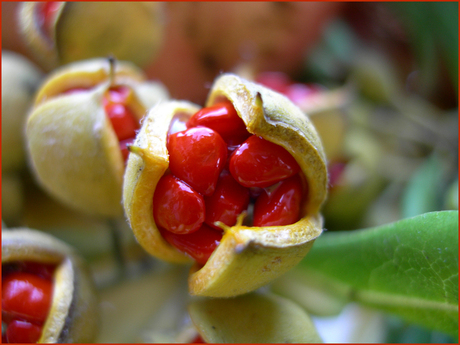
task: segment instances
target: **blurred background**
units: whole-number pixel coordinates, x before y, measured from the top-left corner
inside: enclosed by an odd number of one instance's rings
[[[148,79],[162,83],[173,99],[185,99],[203,106],[214,78],[224,72],[233,72],[284,93],[312,119],[322,139],[328,159],[330,183],[329,196],[323,211],[327,231],[353,230],[380,225],[431,211],[458,209],[458,2],[182,2],[160,3],[144,11],[150,14],[144,26],[132,24],[141,21],[137,15],[125,16],[114,11],[112,20],[100,24],[95,18],[105,12],[81,10],[77,4],[67,3],[61,12],[48,8],[32,23],[20,19],[20,2],[2,2],[2,221],[9,227],[25,226],[48,232],[76,247],[90,264],[97,284],[101,289],[111,285],[117,263],[112,254],[110,227],[105,220],[78,213],[46,194],[36,183],[25,162],[10,163],[15,157],[24,156],[21,152],[23,122],[36,90],[45,76],[57,67],[76,60],[115,53],[116,59],[134,61],[144,72]],[[341,323],[332,333],[319,328],[324,341],[336,342],[454,342],[448,335],[404,322],[396,317],[378,316],[373,334],[342,331],[365,324],[367,310],[349,308],[343,317],[328,321]],[[122,251],[134,273],[159,264],[148,259],[135,241],[127,225],[121,220]],[[15,74],[8,81],[4,54],[15,53],[26,60],[31,72],[24,78]],[[128,29],[130,35],[146,37],[135,50],[121,38]],[[18,98],[21,107],[4,108],[14,92],[24,94]],[[25,79],[17,91],[12,80]],[[35,28],[40,34],[33,37],[28,26]],[[106,40],[109,36],[112,45],[97,44]],[[85,50],[91,41],[97,48]]]

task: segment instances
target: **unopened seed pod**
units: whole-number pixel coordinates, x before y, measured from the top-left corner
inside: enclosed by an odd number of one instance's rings
[[[263,294],[257,292],[229,299],[204,299],[192,301],[188,307],[192,321],[205,343],[322,343],[321,339],[310,317],[302,307],[285,298],[269,293]]]
[[[122,216],[121,196],[123,175],[125,162],[120,148],[121,144],[114,127],[107,114],[104,103],[110,90],[120,88],[126,91],[125,104],[137,125],[148,109],[161,99],[168,97],[167,91],[160,84],[147,82],[139,69],[127,62],[115,62],[110,59],[94,59],[67,65],[55,71],[45,82],[37,94],[34,105],[27,120],[26,129],[26,141],[32,169],[42,187],[59,200],[76,209],[89,214],[104,216]]]
[[[23,132],[24,123],[29,109],[33,102],[34,95],[44,74],[31,62],[21,55],[8,51],[3,50],[2,53],[2,154],[2,171],[16,171],[25,166],[25,156]]]
[[[289,152],[298,164],[309,189],[308,196],[302,205],[300,220],[291,225],[259,227],[243,225],[240,221],[234,226],[226,227],[220,243],[204,266],[195,263],[192,267],[189,278],[189,290],[191,294],[218,297],[227,297],[246,293],[264,285],[296,265],[308,252],[314,241],[322,232],[322,218],[320,214],[320,208],[326,197],[327,181],[326,161],[320,140],[311,122],[302,112],[284,96],[261,86],[247,81],[232,74],[224,74],[215,81],[208,98],[206,106],[208,107],[224,100],[230,101],[245,125],[248,132],[280,146]],[[169,157],[167,147],[168,132],[174,119],[190,117],[199,110],[199,106],[183,101],[161,102],[151,110],[144,120],[142,127],[131,149],[124,180],[123,195],[125,212],[135,235],[140,243],[150,254],[166,261],[181,263],[190,262],[190,258],[168,243],[162,236],[152,214],[152,199],[159,180],[169,168]]]
[[[159,2],[27,2],[22,4],[19,13],[19,19],[20,27],[26,43],[45,69],[50,70],[62,65],[77,61],[104,56],[111,54],[120,60],[130,61],[141,67],[149,63],[154,57],[162,41],[163,33],[163,4]]]
[[[39,343],[77,343],[94,341],[99,325],[99,312],[97,306],[97,298],[94,287],[84,263],[71,247],[51,236],[39,231],[23,228],[2,230],[2,266],[25,262],[32,262],[38,264],[55,265],[53,276],[53,289],[50,309],[43,326]]]

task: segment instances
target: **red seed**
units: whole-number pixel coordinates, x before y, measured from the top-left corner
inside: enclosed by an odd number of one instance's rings
[[[53,286],[52,281],[39,277],[33,274],[20,272],[16,272],[8,275],[2,279],[2,313],[6,313],[13,316],[31,321],[42,322],[46,320],[51,305]]]
[[[232,155],[230,159],[230,171],[233,177],[242,185],[246,187],[267,187],[273,184],[296,174],[300,171],[300,167],[296,161],[288,151],[282,147],[266,140],[258,136],[253,135],[246,140]]]
[[[210,107],[207,107],[200,110],[191,117],[187,123],[187,128],[190,128],[200,126],[210,128],[220,134],[226,143],[237,144],[241,143],[251,135],[247,132],[245,123],[238,115],[231,102],[229,101],[223,101],[225,102],[218,103]]]
[[[161,178],[156,187],[153,199],[153,213],[155,222],[157,225],[177,234],[186,234],[191,233],[199,229],[204,221],[205,217],[205,204],[202,196],[185,183],[172,175],[166,175]]]
[[[299,175],[296,175],[280,182],[274,186],[265,189],[256,201],[254,207],[253,225],[258,227],[267,226],[289,225],[298,221],[300,217],[300,209],[302,198],[302,183]]]
[[[204,223],[200,229],[192,233],[184,235],[178,235],[161,228],[159,229],[162,235],[168,242],[179,250],[189,255],[200,264],[204,265],[219,244],[222,237],[222,232],[213,229],[205,224]]]
[[[42,327],[38,325],[31,323],[27,321],[19,320],[15,320],[8,324],[6,332],[6,339],[8,343],[37,343],[40,338],[42,331]]]
[[[218,180],[215,192],[210,197],[205,197],[206,213],[205,223],[214,228],[221,229],[213,223],[219,221],[228,226],[232,226],[236,224],[237,218],[243,211],[247,209],[249,202],[249,190],[237,183],[234,179],[228,172],[224,171]]]
[[[226,163],[227,153],[227,148],[225,143],[219,134],[211,129],[203,127],[196,127],[169,135],[167,146],[169,153],[169,168],[174,175],[188,184],[198,192],[206,196],[210,195],[214,192],[217,180]]]
[[[137,119],[125,104],[130,91],[126,88],[121,87],[119,88],[114,88],[109,90],[106,96],[103,100],[103,102],[106,113],[110,120],[119,141],[134,138],[136,135],[136,131],[139,127],[139,123]]]

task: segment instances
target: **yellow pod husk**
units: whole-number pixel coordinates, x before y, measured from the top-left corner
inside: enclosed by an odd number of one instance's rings
[[[326,197],[327,177],[326,161],[319,137],[309,119],[285,97],[259,85],[247,81],[232,74],[223,74],[215,82],[210,92],[206,106],[210,106],[225,99],[232,102],[238,114],[246,124],[247,130],[285,148],[296,159],[309,186],[308,198],[302,206],[302,217],[297,223],[285,226],[255,227],[238,224],[225,229],[221,242],[204,266],[192,265],[189,277],[189,292],[193,295],[217,297],[227,297],[239,295],[256,289],[268,283],[294,266],[307,254],[314,241],[322,232],[322,218],[319,211]],[[132,147],[124,179],[123,198],[125,212],[138,242],[152,255],[170,262],[191,262],[190,258],[166,242],[162,237],[155,224],[152,212],[153,196],[156,185],[169,166],[166,144],[167,134],[174,117],[190,117],[199,109],[196,105],[183,101],[162,102],[150,110]]]
[[[47,318],[44,324],[42,334],[38,343],[82,343],[94,341],[98,331],[99,321],[98,299],[90,276],[84,263],[71,247],[51,236],[38,231],[25,228],[2,230],[2,264],[10,263],[18,261],[30,261],[57,265],[54,276],[54,287],[51,307]]]
[[[195,300],[188,306],[190,317],[198,332],[206,343],[321,343],[322,341],[311,319],[302,307],[287,299],[270,293],[253,293],[228,299],[203,299]]]
[[[39,91],[26,123],[26,141],[31,167],[42,187],[57,199],[71,207],[88,214],[109,217],[122,215],[121,196],[124,164],[117,137],[104,109],[103,98],[110,87],[125,86],[131,91],[127,104],[131,111],[140,121],[150,107],[161,99],[168,97],[167,91],[161,86],[146,82],[143,73],[132,64],[125,62],[115,62],[109,59],[94,59],[67,65],[51,74]],[[84,88],[88,91],[69,94],[64,92],[76,88]]]
[[[39,13],[41,4],[37,2],[27,2],[22,4],[19,13],[19,23],[26,44],[44,68],[48,70],[73,62],[87,59],[111,55],[120,60],[130,61],[142,68],[154,59],[163,38],[164,15],[163,4],[159,2],[59,2],[48,33],[45,33],[40,24]]]
[[[2,111],[1,137],[2,149],[1,161],[2,163],[2,172],[10,172],[17,171],[24,168],[26,159],[24,145],[23,130],[25,121],[29,108],[33,102],[35,92],[43,78],[43,74],[31,61],[19,54],[10,51],[2,50],[2,103],[1,107]]]

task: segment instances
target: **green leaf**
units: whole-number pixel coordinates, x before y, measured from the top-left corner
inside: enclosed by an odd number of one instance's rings
[[[354,231],[327,233],[317,239],[311,251],[303,261],[288,274],[295,275],[302,275],[316,287],[320,286],[325,292],[350,301],[356,301],[372,307],[398,315],[408,321],[458,337],[458,211],[443,211],[425,214],[375,228]]]

